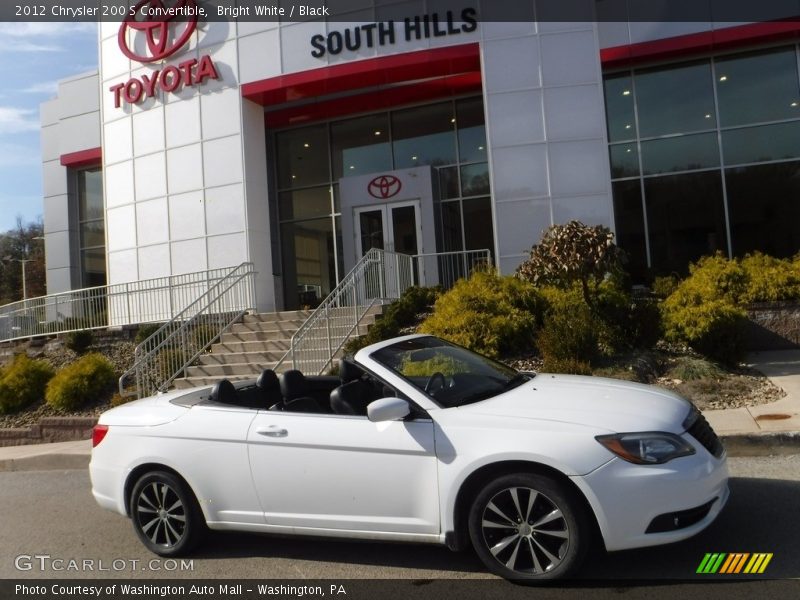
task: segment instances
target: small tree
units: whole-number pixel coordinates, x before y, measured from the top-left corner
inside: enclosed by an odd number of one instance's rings
[[[599,312],[596,300],[599,285],[608,273],[615,276],[622,273],[623,251],[616,246],[613,241],[614,235],[609,228],[599,225],[591,227],[574,220],[564,225],[554,225],[546,230],[540,243],[533,246],[529,258],[517,268],[517,277],[532,282],[567,287],[579,281],[585,303],[594,313]]]

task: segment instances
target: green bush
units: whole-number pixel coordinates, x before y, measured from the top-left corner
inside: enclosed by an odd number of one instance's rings
[[[76,409],[87,402],[96,400],[107,394],[114,385],[115,373],[112,364],[104,357],[97,353],[90,353],[59,371],[49,382],[46,389],[45,398],[48,404],[57,409],[70,410]]]
[[[533,285],[511,276],[502,277],[492,270],[475,271],[469,279],[459,280],[451,290],[441,296],[436,302],[433,314],[421,324],[420,331],[438,336],[491,357],[496,357],[502,354],[529,350],[533,344],[536,330],[541,321],[543,302]]]
[[[787,259],[779,259],[759,253],[744,256],[740,263],[746,275],[747,281],[747,286],[739,301],[744,303],[787,301],[800,299],[800,256],[796,257],[794,261]]]
[[[344,347],[345,354],[353,354],[362,348],[373,343],[386,340],[398,336],[403,328],[413,325],[420,314],[428,311],[435,302],[441,292],[439,288],[412,286],[403,293],[400,298],[389,305],[382,314],[369,329],[365,335],[351,339]]]
[[[744,356],[744,330],[746,319],[746,313],[743,309],[724,299],[717,299],[704,301],[700,298],[684,295],[680,285],[677,291],[664,301],[662,308],[666,338],[671,341],[686,343],[697,351],[706,356],[727,364],[735,364]]]
[[[599,356],[599,348],[601,323],[585,303],[577,286],[567,290],[553,287],[543,288],[542,294],[547,304],[544,317],[544,323],[537,338],[538,349],[546,365],[563,364],[567,361],[575,361],[590,364]]]
[[[163,324],[159,323],[147,323],[139,326],[134,341],[136,345],[140,344],[145,340],[154,334]]]
[[[24,354],[18,354],[8,367],[0,372],[0,413],[11,413],[43,398],[47,383],[53,376],[53,369],[47,362],[39,360],[32,360]]]
[[[89,330],[78,330],[66,334],[65,344],[67,348],[78,354],[82,354],[93,344],[94,340],[93,333]]]
[[[690,381],[708,378],[717,378],[722,376],[722,372],[718,366],[708,360],[687,356],[683,356],[678,358],[675,364],[670,370],[667,375],[669,378]]]
[[[655,277],[652,283],[651,288],[654,295],[662,299],[667,297],[674,292],[678,285],[679,281],[678,277],[674,275],[669,275],[667,276],[659,276]]]

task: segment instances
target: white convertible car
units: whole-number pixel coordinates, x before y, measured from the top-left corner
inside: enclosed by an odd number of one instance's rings
[[[103,413],[95,429],[90,470],[94,496],[100,505],[130,518],[141,541],[157,555],[173,556],[190,552],[208,528],[214,529],[444,544],[455,550],[471,545],[491,572],[515,580],[555,579],[575,572],[593,541],[611,551],[675,542],[697,534],[715,519],[728,499],[728,474],[723,446],[701,414],[687,401],[663,389],[608,379],[520,372],[435,337],[413,335],[368,346],[340,364],[338,376],[304,376],[300,371],[265,372],[255,381],[174,392],[136,401]]]

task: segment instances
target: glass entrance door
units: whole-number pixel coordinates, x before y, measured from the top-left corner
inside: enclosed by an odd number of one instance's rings
[[[422,236],[419,201],[413,201],[393,204],[384,204],[354,208],[357,260],[364,256],[372,247],[391,252],[413,256],[421,253],[421,244]],[[387,282],[393,282],[392,285],[399,285],[401,274],[398,270],[402,268],[400,263],[393,260],[387,260],[385,266]],[[424,285],[424,277],[415,260],[413,264],[413,284]]]

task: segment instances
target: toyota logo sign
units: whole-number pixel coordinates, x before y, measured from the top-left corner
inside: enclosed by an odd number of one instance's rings
[[[392,175],[383,175],[376,177],[369,182],[367,190],[370,195],[378,199],[388,199],[398,194],[402,188],[402,183],[398,178]]]
[[[118,43],[121,50],[128,58],[143,63],[149,63],[161,60],[170,56],[176,52],[187,43],[197,26],[197,12],[195,0],[177,0],[172,7],[167,8],[161,0],[141,0],[130,12],[123,22],[118,34]],[[129,28],[135,31],[140,31],[144,33],[148,54],[139,54],[129,47],[126,33]],[[178,26],[171,37],[170,28],[171,21],[175,21],[181,13],[192,15],[182,22],[182,27]],[[144,15],[141,20],[135,20],[138,14]]]

